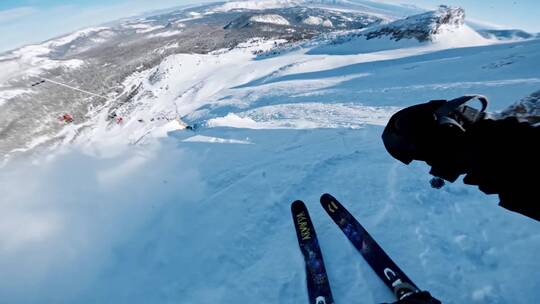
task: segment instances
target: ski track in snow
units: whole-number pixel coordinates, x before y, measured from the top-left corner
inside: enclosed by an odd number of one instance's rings
[[[297,199],[305,200],[318,233],[336,303],[377,303],[394,300],[392,295],[327,216],[317,202],[322,193],[331,192],[351,211],[403,270],[420,286],[447,303],[539,303],[540,299],[536,270],[540,267],[536,254],[540,249],[539,223],[498,207],[496,199],[458,181],[438,191],[429,187],[428,167],[422,164],[402,165],[387,155],[380,138],[382,128],[392,113],[405,106],[435,98],[451,98],[470,93],[481,93],[493,98],[493,109],[500,110],[539,86],[540,40],[454,49],[417,45],[401,50],[382,50],[345,54],[339,46],[295,50],[266,59],[253,55],[253,50],[271,50],[275,42],[256,40],[239,48],[207,55],[181,54],[168,57],[158,67],[132,75],[125,81],[125,87],[142,86],[133,99],[135,109],[126,105],[116,110],[124,119],[123,124],[109,124],[104,113],[97,115],[85,126],[71,126],[65,131],[75,150],[24,165],[24,170],[9,163],[0,174],[0,185],[5,197],[0,203],[0,268],[8,279],[0,283],[0,294],[6,303],[305,303],[307,299],[304,268],[290,215],[290,203]],[[501,68],[482,68],[515,54],[522,55]],[[185,130],[182,121],[202,127],[194,132]],[[222,7],[230,10],[246,4],[233,3]],[[136,25],[133,30],[151,30],[146,26]]]

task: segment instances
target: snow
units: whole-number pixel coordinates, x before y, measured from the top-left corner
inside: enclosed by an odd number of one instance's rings
[[[467,26],[463,26],[459,28],[449,29],[433,36],[433,41],[420,42],[415,39],[402,39],[396,42],[392,37],[386,36],[382,36],[370,39],[363,35],[362,32],[342,35],[338,35],[327,43],[312,49],[309,54],[327,54],[325,53],[348,55],[363,53],[370,56],[381,55],[387,57],[393,57],[399,53],[409,55],[412,53],[432,52],[438,50],[479,46],[485,46],[501,43],[497,41],[484,38]]]
[[[226,139],[214,137],[204,136],[200,135],[196,135],[194,136],[183,140],[183,142],[194,142],[209,143],[230,144],[252,144],[250,141],[246,140],[230,139]]]
[[[110,30],[103,30],[98,33],[97,36],[90,39],[92,41],[95,43],[102,43],[110,39],[116,35],[116,33]]]
[[[307,129],[330,128],[348,128],[355,129],[360,128],[367,124],[385,126],[391,115],[399,110],[399,108],[391,107],[369,107],[352,104],[299,103],[292,104],[283,104],[272,106],[261,107],[246,112],[236,113],[230,113],[223,117],[211,119],[206,123],[210,127],[228,127],[258,129]]]
[[[146,23],[137,23],[135,24],[127,24],[123,25],[125,28],[134,29],[136,30],[136,33],[141,34],[147,33],[161,29],[162,29],[166,26],[160,25],[154,25]]]
[[[71,59],[73,60],[68,60],[62,61],[62,65],[64,68],[71,69],[76,69],[80,67],[85,63],[83,60],[77,59]]]
[[[331,21],[327,19],[324,19],[320,17],[312,16],[310,16],[305,19],[302,22],[309,25],[323,26],[328,27],[333,27],[333,25]]]
[[[472,300],[477,301],[475,302],[485,301],[487,300],[489,296],[493,293],[493,287],[491,286],[486,286],[474,291],[472,295]]]
[[[323,192],[332,193],[358,218],[394,260],[419,285],[447,303],[540,303],[536,271],[540,266],[536,255],[540,250],[539,223],[498,207],[496,196],[488,196],[460,181],[436,191],[429,186],[428,166],[417,162],[407,167],[388,156],[379,137],[390,115],[403,107],[437,98],[451,98],[470,93],[483,93],[491,99],[490,111],[498,111],[539,89],[540,40],[478,45],[453,34],[442,39],[453,43],[429,42],[406,45],[381,39],[340,41],[334,45],[318,41],[292,48],[278,48],[281,54],[266,57],[254,55],[255,50],[272,51],[277,41],[255,39],[235,49],[205,54],[178,54],[167,57],[158,66],[130,75],[123,84],[127,91],[141,86],[131,103],[116,109],[124,123],[109,122],[106,111],[97,113],[85,126],[73,125],[66,127],[67,143],[45,155],[8,163],[0,172],[0,268],[7,279],[0,282],[2,301],[13,303],[307,303],[305,270],[290,215],[290,203],[297,199],[305,200],[317,229],[336,303],[377,303],[394,301],[393,296],[319,206],[318,199]],[[186,130],[184,122],[197,128]]]
[[[448,26],[440,28],[440,33],[435,35],[433,38],[433,43],[442,45],[446,48],[452,48],[467,47],[487,45],[496,43],[495,41],[490,39],[486,39],[479,34],[468,26],[464,25],[458,28]]]
[[[179,30],[175,30],[173,31],[167,31],[153,34],[149,35],[148,34],[148,38],[166,37],[169,37],[177,35],[183,32]]]
[[[89,28],[81,30],[65,36],[50,41],[45,44],[46,46],[51,47],[56,47],[63,46],[72,42],[79,38],[86,37],[92,34],[100,32],[109,30],[109,28],[107,27],[97,27],[93,28]]]
[[[23,94],[29,93],[32,91],[28,90],[22,89],[17,89],[1,90],[0,88],[0,107],[10,99]]]
[[[406,167],[397,163],[386,154],[380,140],[380,127],[368,127],[362,129],[262,130],[216,128],[201,131],[195,137],[248,140],[253,144],[220,144],[214,140],[186,141],[193,133],[184,130],[154,146],[133,147],[113,157],[93,156],[70,152],[44,163],[5,168],[0,179],[5,197],[2,201],[0,233],[4,244],[0,262],[9,280],[0,285],[5,300],[11,303],[40,301],[85,303],[124,300],[134,303],[185,301],[198,302],[278,303],[283,302],[306,303],[306,296],[303,263],[290,217],[289,204],[294,199],[303,199],[307,204],[318,232],[336,300],[346,304],[360,298],[367,303],[391,302],[392,296],[317,203],[322,192],[333,192],[369,230],[394,259],[416,282],[448,303],[491,303],[519,299],[533,304],[538,297],[533,269],[538,266],[534,253],[539,249],[537,223],[494,206],[495,200],[459,183],[439,191],[429,188],[425,165]],[[469,235],[469,246],[453,245],[452,239],[463,234]],[[524,279],[508,280],[509,273],[519,273]],[[16,191],[24,180],[26,191]],[[494,286],[493,290],[483,290],[486,286]],[[30,285],[33,293],[25,292]],[[69,276],[75,270],[76,278]]]
[[[393,20],[398,17],[402,17],[417,13],[424,10],[416,8],[412,9],[399,4],[391,3],[380,3],[380,1],[358,0],[351,1],[345,0],[243,0],[239,1],[229,1],[213,9],[208,13],[219,12],[224,12],[236,10],[260,10],[282,8],[293,7],[297,6],[310,7],[328,9],[336,11],[353,12],[359,12],[377,16],[385,20]]]
[[[0,62],[0,68],[3,72],[0,76],[0,83],[19,76],[33,76],[41,74],[43,71],[57,68],[76,69],[83,65],[85,62],[79,59],[63,60],[54,60],[46,57],[52,52],[54,48],[63,46],[72,42],[81,37],[87,36],[95,32],[108,31],[106,27],[92,28],[79,31],[66,36],[36,45],[29,45],[13,51],[8,60]]]
[[[290,25],[290,23],[283,17],[277,14],[266,14],[262,15],[256,15],[251,17],[250,20],[254,22],[263,23],[273,24],[284,25]]]
[[[214,9],[214,11],[219,12],[223,12],[242,9],[257,10],[272,9],[276,8],[289,7],[296,6],[301,4],[305,1],[299,0],[249,0],[247,1],[231,1],[227,2],[220,6]]]
[[[326,27],[333,27],[333,23],[329,20],[324,20],[326,21],[323,21],[322,25]]]

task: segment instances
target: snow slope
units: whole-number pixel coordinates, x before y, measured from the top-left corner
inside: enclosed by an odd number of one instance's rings
[[[7,164],[0,173],[0,186],[4,195],[0,203],[0,269],[7,280],[0,280],[0,298],[7,303],[307,303],[304,268],[290,215],[290,203],[297,198],[306,201],[316,226],[337,303],[376,303],[393,301],[393,297],[319,206],[318,197],[328,191],[342,201],[416,283],[447,303],[540,303],[540,290],[535,269],[540,269],[536,254],[540,249],[539,223],[496,206],[497,199],[459,182],[434,191],[429,185],[428,167],[418,162],[406,167],[386,154],[379,135],[389,116],[402,107],[436,98],[451,98],[470,93],[482,93],[491,98],[490,110],[502,110],[515,101],[539,89],[540,40],[455,47],[435,42],[380,48],[376,39],[368,40],[363,48],[352,39],[334,44],[317,41],[295,46],[279,46],[281,41],[255,39],[232,50],[223,50],[209,54],[180,54],[167,57],[159,66],[133,74],[125,82],[125,88],[139,87],[130,102],[115,110],[124,123],[111,122],[106,111],[98,112],[85,126],[69,125],[72,143],[49,155]],[[195,127],[195,131],[185,130],[183,122]]]

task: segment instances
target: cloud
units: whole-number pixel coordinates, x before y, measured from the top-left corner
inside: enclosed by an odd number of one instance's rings
[[[73,151],[51,161],[41,160],[39,164],[11,163],[0,171],[0,188],[2,192],[0,203],[0,267],[3,277],[10,279],[0,281],[0,291],[3,303],[68,303],[86,289],[93,285],[107,267],[115,263],[115,252],[125,244],[137,239],[144,227],[157,220],[162,211],[198,201],[202,195],[204,188],[196,168],[197,160],[170,142],[162,144],[159,149],[137,148],[106,159]]]
[[[39,11],[35,8],[31,7],[18,7],[20,8],[16,8],[5,10],[0,11],[0,24],[13,22],[18,20],[22,18],[28,17],[38,12]]]

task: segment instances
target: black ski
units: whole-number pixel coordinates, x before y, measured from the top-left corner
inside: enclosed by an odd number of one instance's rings
[[[394,293],[399,300],[419,291],[419,289],[393,261],[376,242],[361,224],[344,208],[342,204],[329,194],[324,194],[320,200],[323,207],[334,221],[340,228],[354,246],[361,254],[375,272]]]
[[[306,270],[307,287],[310,304],[334,304],[334,303],[324,263],[323,258],[314,227],[312,223],[307,209],[305,205],[302,201],[298,200],[292,203],[291,208],[295,228],[300,248],[305,260]]]

